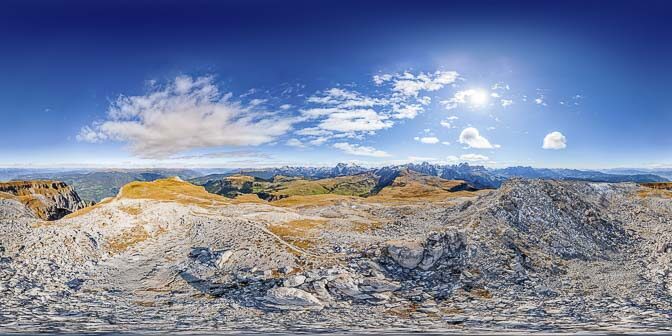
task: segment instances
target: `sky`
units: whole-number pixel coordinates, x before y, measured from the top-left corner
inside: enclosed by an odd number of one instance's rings
[[[466,163],[493,167],[516,166],[571,168],[672,167],[672,105],[669,95],[672,72],[672,4],[668,1],[263,1],[140,1],[2,1],[0,10],[0,167],[261,167],[291,165],[323,166],[345,161],[371,166],[427,161],[445,164]]]

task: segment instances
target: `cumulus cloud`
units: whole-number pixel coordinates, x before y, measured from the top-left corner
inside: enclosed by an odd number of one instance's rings
[[[501,99],[501,101],[500,102],[502,107],[506,107],[512,105],[513,105],[513,100],[505,99]]]
[[[271,142],[291,129],[296,120],[265,111],[257,110],[254,105],[246,106],[230,100],[231,94],[222,94],[211,77],[201,77],[179,76],[173,81],[162,87],[153,86],[147,94],[139,96],[121,96],[111,103],[105,120],[82,128],[77,138],[81,141],[95,142],[109,139],[127,143],[134,155],[145,158],[159,159],[192,149],[222,146],[253,146]]]
[[[489,141],[489,140],[482,136],[476,128],[472,127],[468,127],[463,130],[460,135],[458,141],[460,143],[466,145],[471,148],[482,149],[489,149],[499,147],[497,146],[493,146]]]
[[[414,140],[418,141],[425,144],[436,144],[440,142],[440,140],[436,137],[431,136],[429,137],[415,137]]]
[[[352,144],[344,142],[334,143],[333,147],[338,149],[348,154],[360,156],[379,157],[387,157],[391,156],[387,152],[376,149],[372,147],[358,145],[356,144]]]
[[[551,149],[556,150],[563,149],[567,147],[567,141],[565,136],[561,132],[555,131],[547,134],[544,138],[542,148],[545,149]]]

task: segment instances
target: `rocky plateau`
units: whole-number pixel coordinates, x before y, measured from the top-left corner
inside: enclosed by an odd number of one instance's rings
[[[656,331],[671,332],[672,302],[672,192],[628,183],[598,183],[569,181],[510,179],[494,190],[451,190],[452,184],[424,179],[399,180],[369,197],[329,194],[291,196],[269,202],[249,193],[230,198],[206,192],[205,188],[175,178],[126,184],[116,196],[80,210],[74,196],[65,202],[58,197],[52,199],[57,208],[74,211],[57,220],[49,212],[41,213],[14,193],[0,199],[0,332],[215,332],[251,330],[261,332],[329,331],[546,332],[637,332]]]

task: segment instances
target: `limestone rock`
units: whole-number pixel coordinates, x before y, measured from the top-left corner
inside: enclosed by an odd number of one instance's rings
[[[303,290],[296,288],[280,287],[276,287],[267,291],[266,295],[264,298],[268,307],[284,310],[320,310],[323,308],[323,304],[313,295]]]
[[[388,243],[387,252],[392,259],[401,266],[405,268],[412,269],[417,267],[423,259],[424,252],[424,248],[419,241],[393,241]]]

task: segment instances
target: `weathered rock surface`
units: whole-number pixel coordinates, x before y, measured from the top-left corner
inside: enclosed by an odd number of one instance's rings
[[[116,198],[73,216],[44,225],[16,199],[0,199],[0,331],[92,332],[123,330],[165,332],[189,330],[212,332],[251,328],[267,331],[394,329],[402,330],[543,332],[592,331],[669,331],[672,308],[672,198],[643,196],[638,185],[524,180],[510,180],[499,189],[468,200],[460,198],[439,204],[385,204],[348,198],[280,207],[263,203],[246,203],[211,195],[172,179],[158,190],[144,188],[133,198],[127,189]]]
[[[283,310],[295,310],[299,309],[320,310],[324,307],[322,304],[316,297],[309,293],[300,289],[284,287],[278,287],[268,290],[264,299],[267,303],[267,306]]]
[[[6,198],[13,198],[18,200],[34,212],[40,218],[44,220],[56,220],[87,206],[72,188],[63,182],[46,181],[26,181],[8,182],[0,183],[0,194],[4,194]]]

